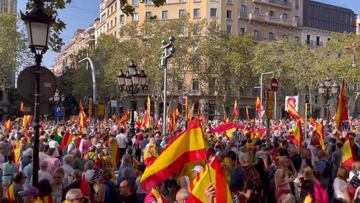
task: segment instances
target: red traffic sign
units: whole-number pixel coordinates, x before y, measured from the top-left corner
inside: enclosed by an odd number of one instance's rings
[[[275,92],[278,91],[279,83],[278,85],[278,80],[276,78],[272,78],[271,81],[271,90]]]

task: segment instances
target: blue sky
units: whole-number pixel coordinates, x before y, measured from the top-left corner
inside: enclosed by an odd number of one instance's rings
[[[76,29],[83,28],[87,28],[99,14],[99,0],[72,0],[74,1],[63,10],[59,12],[59,16],[67,25],[66,30],[62,33],[62,37],[65,43],[70,41]],[[360,0],[318,0],[318,1],[335,5],[352,9],[356,14],[360,15]],[[57,54],[49,50],[44,56],[44,65],[50,68]],[[18,0],[18,9],[25,11],[25,5],[28,0]]]

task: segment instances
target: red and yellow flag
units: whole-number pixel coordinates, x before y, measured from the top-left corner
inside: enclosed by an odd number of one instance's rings
[[[9,199],[10,202],[17,202],[15,195],[14,189],[14,185],[12,184],[11,184],[8,189],[5,195],[6,198]]]
[[[23,118],[23,128],[28,129],[30,126],[31,121],[32,123],[32,116],[30,115],[24,115]]]
[[[72,137],[74,137],[68,132],[67,131],[64,135],[64,136],[60,145],[60,149],[63,150],[64,150],[67,145],[72,141]]]
[[[147,166],[151,165],[155,160],[158,156],[157,150],[156,148],[156,144],[149,144],[145,150],[144,151],[144,164]]]
[[[188,112],[189,114],[188,110],[189,112],[188,105],[188,96],[186,96],[185,99],[185,118],[188,119]]]
[[[297,120],[296,122],[296,126],[295,128],[292,136],[290,136],[290,140],[297,146],[299,150],[301,149],[301,145],[303,141],[303,137],[301,125],[301,121]]]
[[[205,190],[210,184],[214,184],[215,192],[215,197],[213,203],[223,203],[232,202],[229,186],[221,167],[221,162],[217,156],[215,156],[209,165],[206,165],[203,170],[193,181],[189,188],[190,194],[186,202],[189,203],[197,203],[206,202]]]
[[[86,115],[84,111],[82,102],[80,100],[79,109],[79,123],[80,131],[82,131],[84,127],[85,119]]]
[[[352,150],[352,143],[350,138],[348,134],[345,139],[344,146],[343,144],[342,151],[342,162],[341,160],[342,166],[343,166],[351,170],[352,164],[355,160],[354,154]]]
[[[150,115],[151,101],[149,95],[147,98],[147,110],[145,112],[145,117],[141,127],[142,129],[151,128],[151,115]]]
[[[206,160],[206,146],[203,135],[201,126],[201,122],[199,120],[195,120],[190,122],[187,129],[179,135],[173,138],[155,161],[151,165],[147,166],[141,178],[141,184],[143,189],[148,191],[155,186],[161,184],[165,180],[175,174],[178,174],[182,170],[184,165],[187,163],[197,162]]]
[[[340,132],[343,131],[346,126],[342,126],[344,125],[344,122],[348,121],[348,114],[347,101],[346,86],[346,82],[344,79],[342,82],[342,85],[340,93],[338,97],[338,102],[337,109],[335,117],[335,121],[336,127]]]
[[[237,124],[230,123],[226,123],[226,124],[219,125],[219,126],[211,131],[211,133],[218,134],[223,134],[221,133],[226,132],[226,134],[230,139],[232,135],[232,134],[236,129],[237,128],[241,130],[245,129],[245,126],[244,126]]]
[[[301,118],[299,114],[296,109],[292,105],[288,104],[288,112],[292,118],[293,118],[297,121],[302,119]]]
[[[171,132],[175,130],[176,128],[177,122],[179,118],[180,114],[179,115],[179,111],[177,107],[169,116],[170,116],[169,120],[170,120],[168,124],[169,130]]]
[[[121,118],[117,123],[118,127],[124,125],[124,123],[126,123],[129,118],[130,114],[128,110]]]
[[[233,114],[234,116],[234,120],[238,120],[239,115],[239,111],[238,106],[237,99],[235,99],[234,104]]]
[[[258,113],[259,118],[262,118],[265,112],[263,107],[262,105],[259,97],[256,98],[255,106]]]
[[[12,123],[10,119],[8,119],[5,123],[5,127],[8,132],[10,132],[12,129]]]
[[[315,128],[314,135],[318,137],[322,150],[325,150],[325,144],[324,146],[325,136],[324,127],[322,123],[320,123],[316,122],[313,118],[310,117],[310,124]]]

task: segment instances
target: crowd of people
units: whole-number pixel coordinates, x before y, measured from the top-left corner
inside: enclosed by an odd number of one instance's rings
[[[141,177],[145,169],[162,151],[185,127],[180,120],[177,128],[171,133],[164,135],[157,129],[137,129],[135,135],[131,135],[127,124],[121,126],[113,119],[88,123],[80,128],[78,123],[71,120],[61,123],[46,120],[41,123],[38,181],[37,187],[32,187],[34,128],[24,126],[21,118],[11,122],[11,129],[4,124],[0,125],[0,158],[1,170],[0,177],[1,185],[0,190],[1,202],[50,202],[54,203],[69,202],[107,203],[118,202],[130,203],[185,202],[190,195],[189,186],[205,167],[206,163],[195,163],[182,173],[173,176],[149,191],[144,191],[141,185]],[[233,202],[263,203],[295,203],[360,202],[360,163],[355,157],[360,157],[360,120],[352,119],[352,130],[349,134],[352,141],[352,149],[354,157],[351,168],[347,168],[342,165],[343,147],[345,140],[337,135],[333,122],[319,121],[325,124],[325,149],[321,145],[318,137],[314,135],[315,128],[310,125],[303,125],[304,138],[300,148],[291,142],[292,130],[295,126],[295,122],[291,120],[280,120],[271,122],[269,131],[263,135],[252,135],[244,129],[235,129],[230,135],[225,132],[215,134],[212,130],[224,124],[218,120],[202,122],[203,133],[208,146],[207,151],[220,159],[223,172],[227,180]],[[208,202],[213,202],[216,198],[214,185],[210,184],[203,192]],[[260,127],[258,121],[239,120],[237,123],[255,128]]]

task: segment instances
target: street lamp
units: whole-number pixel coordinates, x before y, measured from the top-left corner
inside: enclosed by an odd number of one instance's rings
[[[36,78],[34,100],[34,137],[33,172],[33,186],[37,187],[38,183],[39,159],[39,131],[40,127],[39,123],[40,105],[40,71],[43,54],[45,54],[48,48],[49,35],[50,29],[54,21],[54,19],[51,15],[47,15],[45,11],[43,1],[39,0],[34,0],[33,7],[31,11],[24,14],[21,11],[21,17],[25,24],[27,29],[29,41],[29,47],[31,51],[35,54],[36,70]]]
[[[163,67],[164,71],[164,90],[163,95],[164,93],[163,102],[163,133],[165,136],[166,132],[166,124],[167,98],[167,62],[169,58],[171,58],[176,51],[175,47],[173,45],[175,38],[174,36],[170,36],[169,38],[169,42],[165,41],[167,40],[162,40],[161,45],[162,43],[161,49],[163,49],[163,53],[161,57],[161,66]]]
[[[338,93],[338,89],[339,87],[337,83],[331,79],[332,78],[327,77],[324,82],[319,84],[318,90],[319,94],[323,96],[324,100],[325,100],[326,106],[324,106],[325,111],[323,112],[326,112],[327,121],[329,122],[330,120],[330,110],[329,108],[330,106],[329,102],[331,97],[334,96]]]
[[[136,106],[135,100],[134,99],[134,95],[140,92],[148,90],[148,78],[144,71],[145,70],[142,70],[138,73],[136,64],[132,61],[130,65],[128,67],[128,71],[125,75],[122,70],[119,73],[117,77],[119,87],[120,91],[125,92],[131,95],[131,114],[130,127],[130,131],[129,131],[131,136],[135,135],[135,128],[134,113]]]

